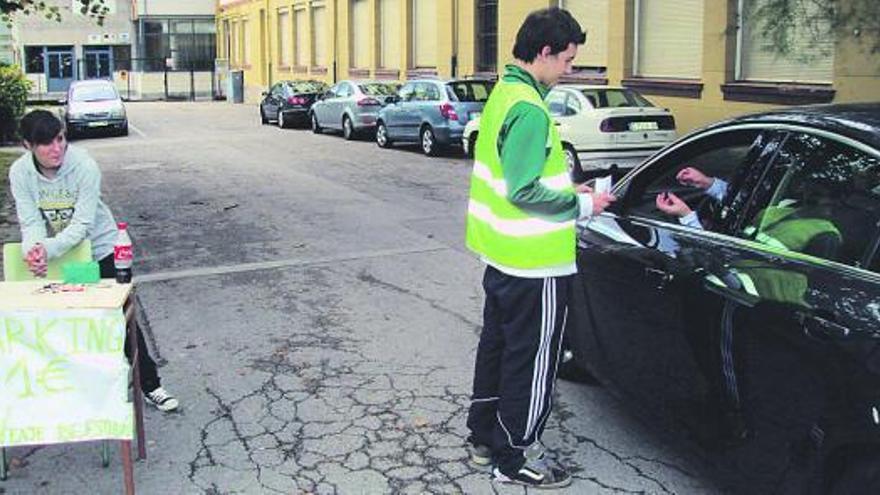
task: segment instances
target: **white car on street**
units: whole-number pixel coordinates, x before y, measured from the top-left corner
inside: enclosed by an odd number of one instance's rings
[[[574,179],[578,179],[585,171],[610,168],[613,164],[622,169],[632,168],[640,163],[676,138],[675,119],[669,110],[656,107],[637,92],[629,88],[567,84],[554,87],[545,99],[559,131],[569,168]],[[466,154],[472,155],[479,128],[478,118],[469,122],[464,131],[462,142]]]

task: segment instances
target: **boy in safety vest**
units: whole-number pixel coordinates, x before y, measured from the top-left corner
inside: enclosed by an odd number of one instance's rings
[[[547,456],[539,442],[550,411],[572,276],[576,273],[576,220],[602,212],[615,198],[606,192],[594,193],[585,186],[573,187],[566,165],[561,141],[543,99],[560,77],[570,72],[579,45],[586,42],[586,34],[566,10],[551,8],[532,12],[519,29],[513,51],[515,62],[505,67],[505,74],[494,88],[482,112],[471,184],[466,238],[467,246],[487,264],[483,282],[485,293],[484,322],[476,357],[472,402],[467,420],[471,461],[481,465],[493,464],[493,477],[497,481],[545,488],[567,486],[571,481],[570,475]]]

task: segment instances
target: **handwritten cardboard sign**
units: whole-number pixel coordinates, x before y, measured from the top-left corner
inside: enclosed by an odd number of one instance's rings
[[[129,366],[124,356],[125,321],[121,309],[70,309],[66,310],[0,310],[0,433],[0,446],[28,445],[104,439],[131,439],[133,435],[133,409],[128,400],[128,384]]]

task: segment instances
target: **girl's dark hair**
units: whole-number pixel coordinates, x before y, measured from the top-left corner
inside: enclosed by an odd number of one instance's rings
[[[571,42],[579,46],[586,42],[586,34],[578,23],[568,11],[554,7],[535,11],[529,14],[518,31],[512,55],[517,59],[529,63],[533,61],[545,46],[550,46],[552,55],[566,50]]]
[[[51,112],[44,110],[33,110],[24,116],[20,122],[20,133],[23,140],[31,144],[43,145],[51,143],[60,132],[64,129],[63,123]]]

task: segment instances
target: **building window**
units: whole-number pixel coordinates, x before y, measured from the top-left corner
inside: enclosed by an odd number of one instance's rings
[[[780,55],[769,50],[774,41],[763,38],[757,22],[750,20],[750,13],[754,12],[767,0],[745,0],[739,2],[739,17],[741,21],[737,42],[738,52],[736,68],[736,79],[745,81],[774,82],[830,83],[833,79],[833,71],[835,42],[826,21],[821,20],[817,4],[813,2],[797,2],[805,10],[790,17],[788,21],[792,23],[793,36],[791,53],[787,55]],[[811,19],[821,25],[819,30],[806,25],[805,19]]]
[[[296,43],[294,53],[294,65],[298,67],[304,67],[308,65],[308,44],[309,40],[307,22],[307,10],[304,5],[298,5],[294,11],[294,24]]]
[[[25,67],[26,73],[33,74],[41,74],[45,72],[44,63],[44,46],[25,46]]]
[[[131,45],[115,45],[110,48],[112,49],[113,65],[115,71],[131,71],[132,67],[131,60]]]
[[[234,65],[238,65],[240,62],[240,57],[238,45],[239,41],[239,27],[238,22],[233,22],[229,31],[229,36],[230,38],[228,46],[229,46],[229,52],[230,64]]]
[[[400,29],[401,25],[400,16],[400,0],[379,0],[379,66],[383,68],[394,69],[399,68],[400,62]]]
[[[142,20],[142,44],[140,50],[144,71],[161,71],[166,69],[179,70],[212,70],[216,53],[216,26],[213,20],[204,18],[194,19],[158,19],[152,18]]]
[[[290,15],[288,11],[280,11],[277,16],[278,28],[278,54],[279,58],[278,62],[280,67],[285,67],[290,64],[291,56],[291,39],[292,31],[290,23]]]
[[[250,46],[251,42],[250,37],[250,28],[248,20],[242,20],[241,25],[241,60],[243,65],[248,66],[250,65]]]
[[[607,66],[608,16],[609,0],[560,0],[560,7],[569,11],[587,34],[586,44],[579,47],[578,54],[573,63],[576,68],[603,72]]]
[[[636,0],[636,31],[634,72],[637,76],[649,78],[702,79],[703,14],[704,0],[665,0],[661,2],[649,0]]]
[[[370,52],[369,45],[370,29],[369,0],[351,0],[350,5],[351,9],[350,22],[350,66],[354,68],[367,68],[371,65],[369,60]]]
[[[312,53],[312,64],[319,67],[325,67],[328,65],[326,43],[327,39],[326,8],[323,4],[313,4],[311,10],[311,23],[312,27],[311,31]]]
[[[416,68],[436,68],[437,25],[437,15],[436,0],[410,0],[412,15],[412,56],[411,67]]]
[[[497,42],[498,20],[498,0],[478,0],[476,6],[476,69],[480,72],[496,72],[497,68]]]

